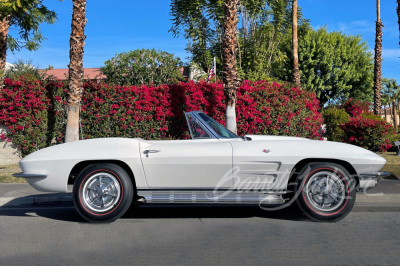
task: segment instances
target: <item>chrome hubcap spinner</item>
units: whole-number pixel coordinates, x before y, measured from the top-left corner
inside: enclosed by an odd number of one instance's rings
[[[101,172],[89,177],[83,188],[83,199],[87,207],[93,211],[98,212],[107,212],[115,206],[119,200],[121,196],[121,188],[117,178],[109,173]]]
[[[305,187],[305,194],[308,200],[312,205],[315,208],[322,211],[333,211],[338,208],[342,204],[345,199],[345,186],[343,182],[340,177],[336,174],[332,172],[327,171],[323,171],[317,173],[313,175],[307,183]]]

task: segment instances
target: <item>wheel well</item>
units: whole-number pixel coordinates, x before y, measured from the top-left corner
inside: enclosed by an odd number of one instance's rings
[[[68,185],[73,185],[76,179],[76,178],[82,170],[83,170],[88,166],[93,164],[104,163],[109,163],[117,165],[124,169],[130,177],[132,181],[132,183],[135,189],[135,193],[137,191],[136,189],[136,185],[134,175],[132,169],[124,162],[116,160],[91,160],[87,161],[84,161],[80,162],[74,166],[69,175],[68,181]]]
[[[288,186],[296,181],[297,174],[306,164],[316,162],[324,162],[335,163],[345,168],[350,174],[352,176],[356,179],[357,185],[359,184],[359,179],[357,173],[352,165],[346,161],[334,159],[319,159],[321,158],[315,159],[310,158],[308,159],[304,159],[297,163],[293,168],[288,182]]]

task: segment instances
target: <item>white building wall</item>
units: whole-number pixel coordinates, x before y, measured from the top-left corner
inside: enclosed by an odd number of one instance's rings
[[[3,165],[16,164],[20,161],[21,157],[20,151],[17,149],[16,145],[12,144],[11,142],[7,142],[1,139],[0,140],[0,165]],[[0,134],[2,134],[6,133],[6,129],[5,128],[0,126]]]

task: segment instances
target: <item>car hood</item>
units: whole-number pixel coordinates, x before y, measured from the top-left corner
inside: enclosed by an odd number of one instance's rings
[[[382,168],[386,161],[384,158],[373,152],[357,146],[345,143],[328,141],[314,140],[303,138],[283,136],[253,135],[246,135],[246,137],[250,137],[252,141],[247,141],[244,145],[254,153],[264,149],[270,150],[269,155],[275,158],[291,157],[295,163],[296,162],[305,159],[310,159],[325,160],[329,159],[345,161],[353,165],[358,173],[373,171],[377,171]]]

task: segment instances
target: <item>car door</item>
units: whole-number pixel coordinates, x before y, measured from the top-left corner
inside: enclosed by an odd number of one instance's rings
[[[229,142],[225,142],[215,138],[209,138],[203,135],[200,139],[180,140],[144,141],[140,141],[140,150],[142,163],[149,189],[191,189],[195,190],[200,189],[227,189],[232,187],[232,147]]]

